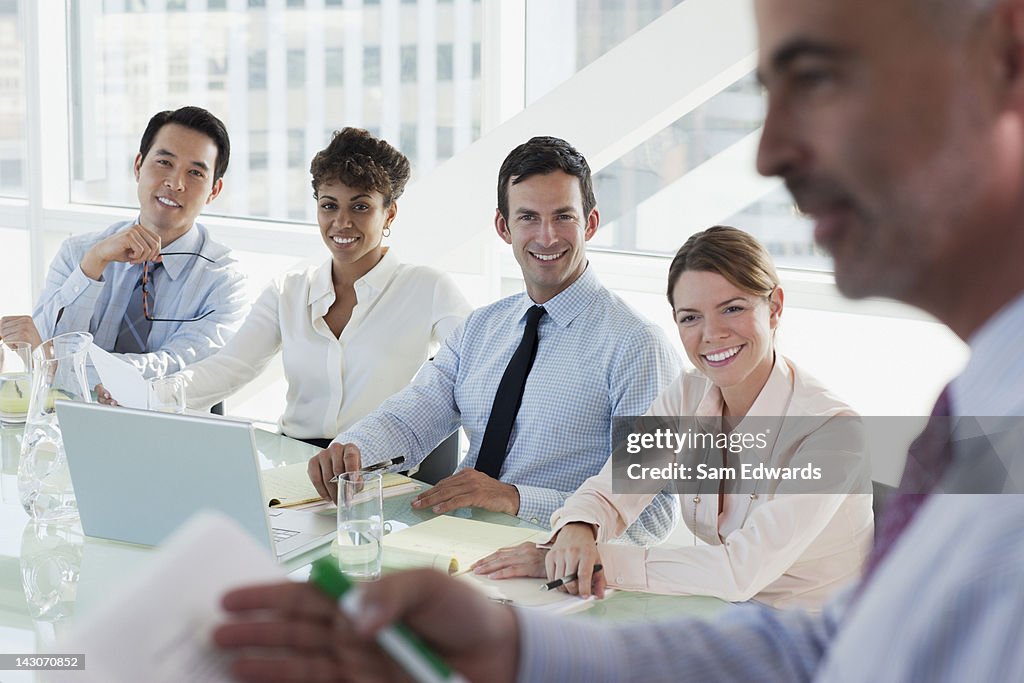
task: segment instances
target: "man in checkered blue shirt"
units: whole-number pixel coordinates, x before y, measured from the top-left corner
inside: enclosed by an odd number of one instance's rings
[[[656,396],[680,371],[679,360],[662,331],[601,285],[586,259],[586,243],[598,230],[599,220],[587,161],[564,140],[539,136],[513,150],[501,166],[495,224],[498,236],[512,247],[526,283],[526,291],[477,310],[447,338],[434,360],[425,365],[411,385],[384,402],[380,408],[337,437],[331,447],[310,461],[310,477],[322,496],[334,498],[337,486],[325,483],[336,474],[404,455],[403,470],[417,463],[450,433],[463,426],[470,442],[463,469],[418,497],[412,506],[440,513],[472,506],[511,514],[545,527],[551,515],[585,479],[598,473],[612,451],[614,416],[642,416]],[[539,320],[537,348],[497,479],[475,469],[498,386],[524,333],[526,313],[539,304],[545,309]],[[663,494],[628,532],[635,542],[658,542],[675,526],[675,502]]]

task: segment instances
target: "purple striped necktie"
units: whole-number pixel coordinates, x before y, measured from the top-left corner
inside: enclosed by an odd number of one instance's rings
[[[925,428],[910,446],[907,461],[898,491],[891,496],[880,516],[876,526],[875,541],[864,572],[860,590],[866,585],[871,576],[938,484],[952,459],[949,418],[950,414],[949,385],[946,386],[938,398]]]

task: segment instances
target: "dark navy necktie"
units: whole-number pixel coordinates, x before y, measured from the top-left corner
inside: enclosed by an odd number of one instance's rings
[[[540,318],[545,314],[545,308],[538,306],[533,306],[527,311],[525,328],[522,339],[507,366],[499,384],[485,430],[475,469],[493,478],[498,479],[507,454],[510,435],[522,400],[526,380],[535,359],[538,345],[538,329]]]

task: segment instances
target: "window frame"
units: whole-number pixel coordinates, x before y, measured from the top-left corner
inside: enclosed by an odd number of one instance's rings
[[[28,199],[0,197],[0,225],[30,231],[32,295],[38,295],[47,269],[42,238],[48,234],[70,235],[99,230],[134,207],[71,202],[70,148],[72,120],[69,54],[82,46],[69,46],[72,3],[45,4],[46,17],[38,2],[21,2],[20,22],[25,39],[26,105],[28,120],[36,123],[28,128],[28,157],[37,163],[27,164]],[[482,131],[484,135],[508,122],[525,109],[525,0],[481,0],[483,28],[481,49]],[[223,216],[213,213],[200,219],[228,243],[244,243],[246,251],[302,256],[315,255],[320,241],[309,222]],[[915,319],[930,319],[919,311],[895,302],[879,300],[849,301],[838,294],[831,275],[783,268],[781,272],[790,304],[813,309]],[[666,272],[669,257],[615,252],[592,248],[591,259],[600,265],[609,286],[660,294],[664,286],[659,277],[636,277],[637,272]],[[519,278],[519,268],[505,246],[490,233],[479,240],[485,258],[465,271],[487,283],[482,292],[483,296],[498,295],[502,279]],[[601,167],[630,141],[624,141],[601,153],[594,166]],[[716,0],[689,0],[671,12],[692,5],[708,4]],[[463,165],[478,164],[475,154],[467,154]],[[453,0],[454,4],[468,4],[471,0]],[[480,226],[479,215],[468,221]],[[65,40],[53,40],[56,31]]]

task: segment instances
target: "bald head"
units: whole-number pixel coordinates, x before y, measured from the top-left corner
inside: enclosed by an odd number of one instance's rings
[[[954,38],[962,36],[999,5],[1001,0],[891,0],[895,2],[909,2],[912,7],[922,19],[937,26],[947,37]]]

